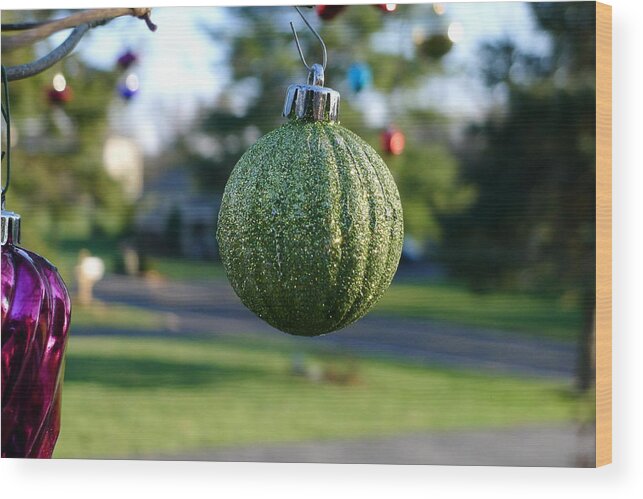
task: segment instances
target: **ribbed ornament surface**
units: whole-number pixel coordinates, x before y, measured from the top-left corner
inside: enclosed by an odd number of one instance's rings
[[[386,165],[377,153],[357,135],[336,123],[293,120],[263,137],[244,154],[235,167],[226,186],[220,213],[217,234],[221,256],[227,275],[236,293],[248,308],[274,327],[291,334],[313,336],[341,329],[362,317],[378,300],[390,284],[400,259],[403,236],[403,219],[398,190]]]
[[[70,302],[67,290],[55,267],[42,257],[11,244],[2,245],[2,335],[2,457],[16,457],[47,458],[51,457],[59,433],[64,354],[70,318]]]

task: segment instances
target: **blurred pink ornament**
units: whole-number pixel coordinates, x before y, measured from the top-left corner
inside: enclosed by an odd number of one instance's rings
[[[404,151],[405,143],[405,137],[403,133],[399,130],[393,127],[389,127],[388,129],[383,132],[381,136],[382,146],[385,151],[386,152],[393,155],[400,155]]]

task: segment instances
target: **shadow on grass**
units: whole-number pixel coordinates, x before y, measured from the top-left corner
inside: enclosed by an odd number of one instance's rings
[[[108,357],[88,355],[71,355],[66,359],[65,374],[65,383],[89,383],[129,389],[186,387],[221,383],[265,376],[265,371],[258,369],[214,364],[173,362],[165,360],[128,358],[129,357]]]

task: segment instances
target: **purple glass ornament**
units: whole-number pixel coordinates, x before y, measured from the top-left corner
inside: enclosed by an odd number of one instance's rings
[[[118,65],[123,69],[127,69],[136,62],[138,58],[135,53],[128,49],[128,50],[121,55],[117,60]]]
[[[56,268],[45,259],[31,252],[14,245],[10,235],[6,243],[2,245],[2,298],[1,307],[2,368],[1,396],[2,436],[1,457],[51,458],[60,428],[60,417],[64,354],[70,321],[70,301],[68,291]]]

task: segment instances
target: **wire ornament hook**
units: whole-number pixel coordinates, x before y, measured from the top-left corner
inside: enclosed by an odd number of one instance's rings
[[[6,128],[6,151],[2,151],[2,158],[3,160],[6,154],[6,173],[5,182],[2,186],[1,195],[1,205],[3,210],[5,206],[5,197],[9,187],[11,175],[11,133],[10,110],[7,72],[5,66],[1,65],[1,73],[3,92],[3,103],[1,107],[2,119],[4,120]]]
[[[311,25],[297,6],[294,6],[300,16],[306,25],[318,40],[322,47],[323,58],[322,61],[322,67],[325,71],[327,64],[327,49],[325,44],[323,40],[319,34]],[[298,52],[301,60],[305,67],[311,72],[311,66],[308,65],[306,61],[295,29],[292,21],[291,20],[290,25],[295,41]]]
[[[321,44],[323,55],[322,64],[316,63],[310,65],[306,62],[296,31],[292,22],[290,24],[300,59],[308,71],[308,77],[307,84],[293,84],[288,87],[283,109],[282,116],[292,119],[332,122],[338,122],[340,96],[338,92],[324,86],[324,73],[327,63],[327,48],[322,38],[306,19],[299,8],[294,6],[298,13],[304,22]]]

